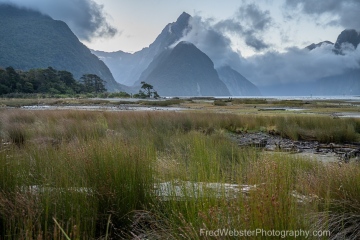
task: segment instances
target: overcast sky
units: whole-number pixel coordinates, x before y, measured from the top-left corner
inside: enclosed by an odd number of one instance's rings
[[[302,6],[294,4],[291,0],[256,0],[249,1],[227,0],[116,0],[93,0],[103,6],[103,10],[108,16],[108,22],[117,28],[118,32],[113,38],[98,38],[86,43],[89,47],[100,50],[111,51],[121,50],[132,52],[140,50],[150,44],[168,23],[176,21],[177,17],[184,11],[193,16],[200,16],[204,20],[211,19],[213,24],[222,21],[233,20],[248,31],[253,27],[252,21],[265,21],[265,28],[258,31],[253,35],[269,47],[257,50],[246,44],[246,37],[240,34],[226,33],[230,37],[234,50],[239,51],[244,57],[272,50],[284,51],[287,47],[297,46],[304,47],[312,43],[326,40],[335,41],[339,33],[345,28],[344,24],[335,23],[341,12],[329,11],[330,6],[324,6],[324,13],[320,10],[316,14],[307,12],[307,0]],[[341,2],[337,0],[316,1],[317,2]]]
[[[193,16],[201,17],[203,21],[207,21],[212,25],[231,21],[241,28],[240,33],[235,31],[226,31],[230,28],[223,28],[223,32],[230,38],[232,48],[241,53],[243,57],[266,52],[270,50],[284,51],[288,46],[304,47],[311,43],[327,40],[334,42],[341,31],[345,28],[356,28],[360,23],[360,0],[328,0],[324,1],[302,0],[211,0],[67,0],[0,0],[0,2],[12,2],[24,6],[35,8],[57,19],[65,21],[85,44],[92,49],[108,51],[114,51],[121,50],[129,52],[138,51],[152,43],[156,37],[167,24],[176,21],[177,17],[184,11]]]
[[[307,45],[327,40],[335,42],[339,34],[345,29],[353,29],[360,30],[360,0],[220,0],[41,0],[0,0],[0,3],[12,3],[38,10],[57,20],[65,21],[82,42],[90,48],[95,50],[136,52],[151,44],[167,24],[175,21],[182,12],[186,12],[193,16],[191,22],[192,30],[182,40],[190,41],[211,57],[216,66],[225,65],[230,65],[258,86],[262,86],[278,83],[308,81],[336,74],[340,74],[347,69],[359,68],[360,56],[360,48],[344,56],[332,54],[332,46],[327,46],[311,51],[303,50]]]

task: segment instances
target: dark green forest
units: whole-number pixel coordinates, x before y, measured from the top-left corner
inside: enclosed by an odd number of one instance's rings
[[[0,3],[0,67],[4,68],[8,66],[26,71],[39,68],[43,69],[49,66],[59,70],[66,70],[73,74],[75,79],[80,79],[83,74],[95,74],[105,81],[108,91],[113,92],[124,90],[114,79],[108,67],[93,54],[76,36],[64,22],[56,20],[33,10],[22,8],[18,8],[12,5]]]
[[[58,71],[51,67],[44,69],[32,69],[28,71],[22,71],[16,70],[12,67],[8,67],[4,69],[0,69],[0,95],[4,95],[16,93],[21,93],[32,94],[36,93],[45,94],[65,94],[67,95],[93,93],[102,93],[108,91],[105,87],[105,81],[95,74],[84,74],[80,79],[80,81],[75,80],[72,73],[65,71]]]

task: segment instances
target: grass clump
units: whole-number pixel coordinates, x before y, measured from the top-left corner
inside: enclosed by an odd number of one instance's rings
[[[265,99],[251,98],[240,98],[236,99],[232,99],[231,102],[234,104],[266,104],[269,102]]]
[[[215,102],[213,104],[216,106],[226,106],[227,105],[226,101],[225,101],[218,99],[213,101]]]
[[[267,117],[263,116],[184,112],[139,112],[45,111],[12,110],[0,110],[0,129],[5,142],[13,142],[0,148],[0,239],[66,239],[101,239],[105,236],[117,239],[143,238],[156,239],[204,239],[199,230],[240,229],[290,230],[294,229],[315,230],[330,230],[333,236],[356,239],[359,235],[358,225],[360,190],[360,169],[359,164],[339,165],[325,164],[282,154],[268,154],[252,148],[239,148],[228,136],[228,131],[239,129],[255,130],[273,128],[281,134],[295,139],[310,136],[323,141],[349,141],[358,137],[359,123],[356,119],[333,119],[329,117],[275,116]],[[10,139],[20,139],[23,134],[24,141]]]
[[[174,105],[178,105],[186,101],[182,99],[167,99],[169,100],[152,101],[139,101],[139,102],[141,105],[154,106],[164,107]]]
[[[307,103],[301,100],[282,100],[280,101],[270,101],[268,102],[274,105],[278,105],[290,107],[300,107]]]
[[[275,124],[277,129],[283,137],[288,137],[295,140],[315,140],[326,143],[333,142],[356,142],[359,138],[359,133],[358,128],[359,120],[355,119],[335,119],[325,116],[314,116],[310,117],[302,116],[285,116],[287,117],[278,118]]]

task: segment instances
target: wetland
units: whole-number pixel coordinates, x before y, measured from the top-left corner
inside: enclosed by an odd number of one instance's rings
[[[209,99],[188,98],[184,99],[163,99],[155,101],[124,99],[0,99],[0,239],[205,239],[200,234],[200,229],[246,229],[330,231],[331,236],[323,239],[356,239],[360,237],[360,168],[357,153],[360,138],[360,119],[355,117],[340,117],[346,115],[356,116],[359,111],[358,100],[338,99]],[[296,111],[286,111],[282,109],[296,109]],[[349,158],[344,159],[344,154],[348,154]]]

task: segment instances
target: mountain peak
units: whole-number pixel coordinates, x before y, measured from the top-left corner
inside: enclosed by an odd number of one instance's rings
[[[344,43],[348,43],[350,44],[356,49],[360,42],[360,33],[354,29],[346,29],[342,31],[338,37],[336,42],[334,46],[336,48],[334,49],[336,53],[340,53],[342,52],[341,45]]]
[[[178,18],[176,22],[181,23],[179,22],[186,23],[186,25],[191,17],[191,15],[187,14],[189,13],[183,12]]]
[[[154,58],[148,67],[142,74],[138,82],[144,81],[153,85],[157,90],[160,95],[165,96],[229,96],[229,91],[224,83],[220,80],[218,75],[211,60],[206,54],[202,52],[193,44],[185,41],[181,41],[173,48],[169,48]]]
[[[311,51],[312,50],[316,48],[320,47],[324,45],[333,45],[335,44],[331,42],[326,40],[327,41],[323,41],[318,43],[317,44],[313,43],[310,45],[306,47],[305,48]]]

